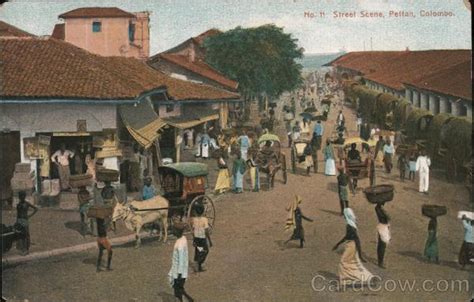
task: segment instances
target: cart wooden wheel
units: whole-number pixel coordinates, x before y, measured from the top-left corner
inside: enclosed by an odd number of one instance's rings
[[[210,228],[213,229],[215,225],[215,216],[216,218],[215,208],[214,204],[211,198],[206,195],[201,195],[194,198],[189,205],[187,211],[187,222],[190,226],[190,224],[192,217],[196,216],[195,211],[194,212],[195,207],[198,203],[202,203],[204,206],[204,211],[203,216],[207,218],[209,223]]]

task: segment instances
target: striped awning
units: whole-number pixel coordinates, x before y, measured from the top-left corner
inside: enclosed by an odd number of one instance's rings
[[[184,116],[176,117],[163,118],[163,121],[167,124],[173,127],[180,129],[185,129],[193,127],[204,123],[210,121],[219,119],[219,114],[214,112],[210,112],[207,114],[202,116],[196,117],[189,117]]]
[[[119,108],[120,115],[125,126],[131,135],[139,144],[145,148],[149,148],[158,137],[158,130],[162,128],[165,124],[163,120],[159,118],[150,102],[146,100],[143,100],[136,105],[121,105]]]

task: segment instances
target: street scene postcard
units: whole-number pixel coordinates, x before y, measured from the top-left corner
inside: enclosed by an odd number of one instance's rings
[[[472,4],[466,0],[202,0],[9,0],[0,3],[0,183],[2,268],[2,301],[28,302],[97,301],[113,302],[172,301],[474,301],[474,204],[472,196]]]

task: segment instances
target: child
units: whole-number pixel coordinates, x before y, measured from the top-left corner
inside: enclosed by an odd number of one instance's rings
[[[405,180],[405,176],[406,168],[408,164],[405,154],[401,154],[398,159],[398,166],[400,173],[400,180],[403,181]]]
[[[413,152],[412,152],[409,158],[409,180],[415,181],[416,163],[417,157],[415,153]]]
[[[91,231],[88,228],[86,221],[86,215],[90,205],[89,201],[93,198],[92,197],[89,192],[84,185],[79,188],[78,196],[79,208],[81,223],[81,233],[84,234]]]
[[[198,268],[198,272],[203,272],[202,266],[209,252],[209,247],[212,247],[212,242],[210,237],[209,228],[209,223],[207,218],[202,216],[205,209],[203,203],[197,203],[194,207],[197,216],[192,218],[191,225],[193,233],[193,244],[195,248],[195,253],[194,260],[197,264]]]
[[[144,181],[144,185],[142,193],[142,200],[147,200],[152,198],[156,196],[156,190],[152,183],[152,178],[150,177],[146,177]]]

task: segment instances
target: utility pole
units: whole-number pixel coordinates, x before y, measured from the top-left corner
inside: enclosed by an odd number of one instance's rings
[[[372,52],[373,50],[372,37],[370,37],[370,48]]]

